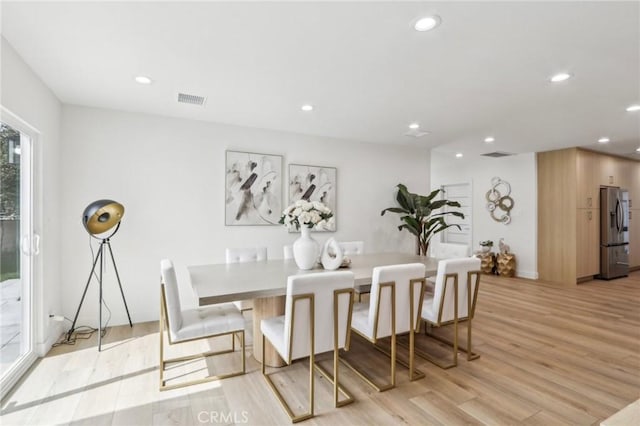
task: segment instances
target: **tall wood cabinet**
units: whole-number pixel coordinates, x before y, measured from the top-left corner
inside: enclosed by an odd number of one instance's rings
[[[576,148],[537,153],[538,181],[538,272],[541,280],[562,284],[572,285],[580,281],[589,279],[600,272],[600,219],[599,190],[601,186],[616,186],[628,189],[632,207],[630,225],[630,267],[640,268],[640,162]]]
[[[630,167],[627,173],[630,184],[629,185],[629,193],[630,215],[629,221],[630,259],[630,268],[640,268],[640,166],[636,164]]]

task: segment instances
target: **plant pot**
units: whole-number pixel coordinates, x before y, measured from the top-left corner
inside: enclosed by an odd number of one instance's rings
[[[481,249],[483,253],[487,253],[491,250],[491,246],[481,246]]]
[[[311,237],[311,229],[305,226],[301,226],[301,236],[293,243],[293,250],[294,260],[299,269],[304,270],[309,270],[313,268],[317,261],[319,253],[319,245],[316,240]]]

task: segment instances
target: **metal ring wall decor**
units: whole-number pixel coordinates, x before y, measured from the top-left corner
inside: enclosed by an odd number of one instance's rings
[[[487,209],[490,213],[492,219],[498,222],[500,222],[506,225],[511,222],[510,212],[513,208],[514,204],[514,200],[510,195],[511,191],[511,187],[509,183],[497,177],[491,178],[491,189],[486,193],[485,197],[487,201]],[[495,213],[499,213],[498,209],[503,212],[498,218]]]

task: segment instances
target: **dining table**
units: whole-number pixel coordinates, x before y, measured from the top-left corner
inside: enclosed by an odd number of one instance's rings
[[[262,261],[241,263],[192,265],[187,267],[192,287],[197,297],[200,306],[243,300],[253,300],[253,357],[261,363],[262,349],[262,334],[259,326],[262,319],[283,315],[285,310],[285,297],[288,277],[293,275],[328,272],[319,265],[310,270],[300,270],[293,259],[274,259]],[[374,267],[399,264],[420,263],[425,264],[426,276],[431,276],[436,274],[438,260],[434,258],[404,253],[373,253],[349,256],[350,262],[349,267],[339,269],[354,272],[356,293],[367,293],[370,288]],[[272,367],[280,367],[286,364],[273,348],[269,347],[265,349],[265,364]]]

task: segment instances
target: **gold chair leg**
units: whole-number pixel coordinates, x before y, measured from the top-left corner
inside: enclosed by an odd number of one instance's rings
[[[309,370],[309,386],[310,410],[306,413],[299,415],[295,415],[271,378],[269,374],[266,373],[265,360],[265,348],[266,340],[264,334],[262,337],[262,365],[261,370],[264,378],[271,389],[276,396],[281,405],[286,412],[292,422],[295,423],[312,418],[314,414],[313,410],[314,404],[314,359],[313,354],[309,357],[310,361]]]
[[[336,408],[344,406],[354,402],[355,399],[351,393],[343,386],[339,384],[339,361],[344,361],[339,358],[338,352],[334,351],[334,375],[333,375],[318,363],[314,364],[315,369],[333,384],[334,394],[334,405]],[[339,392],[346,398],[341,401],[339,399]]]
[[[391,337],[391,381],[392,387],[396,387],[396,368],[397,348],[397,344],[395,330],[395,323],[394,326],[394,331]]]
[[[378,305],[380,302],[381,294],[383,287],[390,288],[391,294],[391,310],[390,314],[391,322],[391,348],[390,383],[386,384],[379,384],[375,382],[373,378],[364,371],[351,364],[348,360],[342,359],[343,363],[355,373],[363,380],[379,392],[382,392],[394,388],[396,384],[396,331],[395,290],[395,282],[390,282],[388,283],[382,283],[378,289]],[[377,328],[374,328],[374,339],[372,340],[366,337],[362,336],[376,347],[377,335]],[[379,306],[377,308],[379,311]]]
[[[428,328],[430,328],[430,324],[425,324],[425,335],[436,340],[446,344],[453,347],[452,362],[450,363],[445,363],[441,360],[419,349],[415,348],[414,349],[415,354],[428,361],[443,369],[448,369],[457,366],[458,340],[458,322],[457,318],[454,318],[454,341],[450,342],[443,339],[438,336],[433,335],[428,332]]]
[[[241,338],[242,356],[242,371],[244,375],[246,372],[246,344],[245,331],[243,330],[241,334]]]
[[[169,385],[167,385],[163,377],[166,364],[174,363],[196,359],[205,358],[212,356],[235,352],[231,349],[216,351],[211,351],[163,360],[163,346],[162,333],[161,336],[160,349],[161,354],[160,371],[160,391],[162,391],[184,387],[192,385],[204,383],[216,380],[220,380],[245,374],[246,370],[245,365],[245,356],[244,331],[238,331],[237,333],[241,333],[242,347],[242,369],[243,370],[224,374],[210,376],[200,379]],[[232,337],[236,332],[231,332]]]
[[[421,379],[425,377],[423,372],[419,371],[414,368],[416,356],[416,334],[414,330],[409,331],[409,381],[413,382],[415,380]]]
[[[415,346],[412,354],[411,347],[411,343],[407,344],[403,341],[401,339],[397,339],[397,345],[401,346],[409,350],[409,363],[403,360],[396,357],[396,362],[409,370],[409,375],[410,381],[418,380],[426,377],[424,373],[411,365],[415,365]],[[388,357],[391,357],[391,351],[382,346],[375,344],[374,348]],[[414,338],[415,340],[415,333]]]
[[[472,323],[468,323],[467,326],[468,327],[467,332],[468,345],[466,347],[461,345],[458,342],[458,349],[466,353],[467,355],[467,361],[471,361],[480,358],[480,354],[473,352],[471,343],[472,333],[470,328]],[[454,342],[443,337],[439,336],[429,333],[424,333],[431,338],[449,346],[453,347],[455,342]]]
[[[161,308],[161,312],[159,324],[159,340],[160,338],[159,347],[159,384],[160,382],[159,388],[161,391],[164,383],[164,333],[163,324],[164,318],[163,320],[162,306]]]
[[[363,380],[379,392],[383,392],[394,388],[396,383],[396,370],[395,366],[396,360],[396,339],[395,332],[392,332],[391,339],[391,350],[388,354],[374,343],[372,346],[391,358],[390,375],[390,383],[384,384],[376,383],[372,377],[368,373],[352,364],[347,360],[343,358],[340,358],[344,365],[350,369]]]
[[[470,277],[467,281],[467,292],[468,296],[467,301],[467,312],[468,316],[466,320],[462,320],[467,322],[467,347],[461,346],[458,343],[458,349],[467,353],[467,361],[471,361],[480,358],[480,355],[472,351],[472,323],[473,307],[471,293],[471,281]],[[452,347],[456,347],[457,335],[457,329],[455,335],[454,342],[440,336],[432,334],[428,331],[432,327],[425,322],[425,335],[426,335],[442,343]]]
[[[315,379],[314,371],[315,357],[313,351],[312,351],[309,358],[309,389],[310,411],[310,417],[314,417],[314,399]]]
[[[276,386],[273,382],[269,374],[267,374],[263,371],[263,375],[267,383],[273,392],[276,396],[281,405],[286,412],[293,424],[313,417],[313,399],[311,399],[310,410],[309,412],[296,416],[291,409],[284,398],[279,391]],[[311,366],[309,379],[310,383],[310,396],[314,395],[311,390],[312,389],[314,370]],[[265,368],[263,362],[263,369]]]

